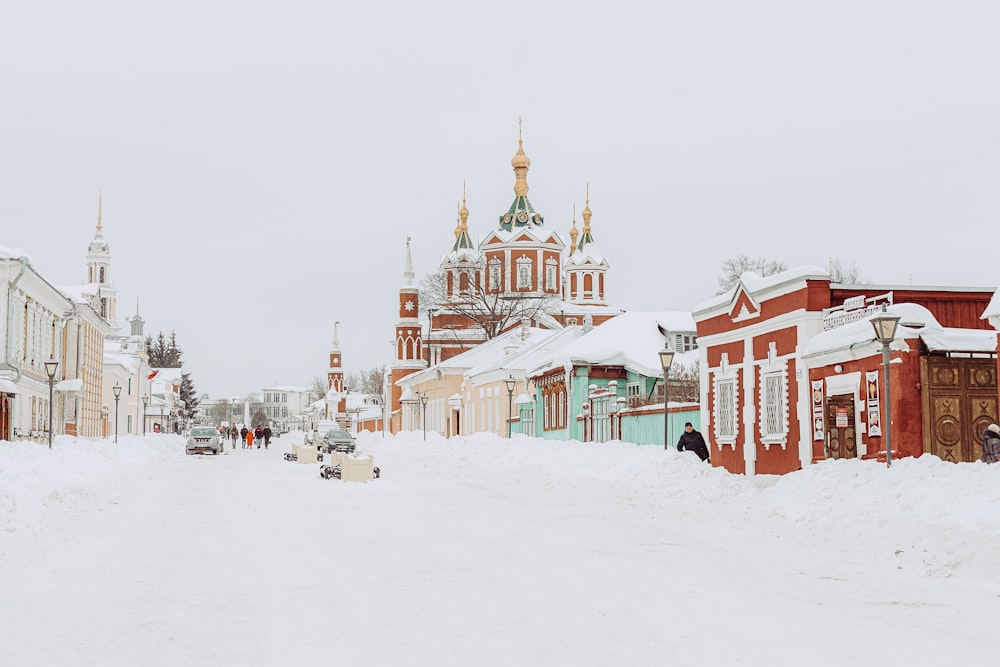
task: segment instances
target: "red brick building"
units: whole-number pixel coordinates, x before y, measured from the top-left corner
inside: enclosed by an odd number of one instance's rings
[[[982,429],[997,418],[997,337],[982,316],[990,302],[992,290],[831,284],[828,274],[820,268],[806,266],[767,277],[746,273],[731,291],[702,303],[694,311],[701,351],[702,425],[712,448],[712,462],[736,473],[781,474],[823,459],[884,456],[882,345],[876,341],[870,318],[884,308],[902,317],[890,362],[892,446],[898,456],[917,456],[929,452],[953,461],[975,460],[981,453]]]

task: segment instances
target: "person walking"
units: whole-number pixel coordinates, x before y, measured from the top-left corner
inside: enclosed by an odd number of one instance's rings
[[[685,432],[681,435],[677,445],[678,451],[691,451],[698,455],[703,462],[709,460],[709,450],[701,433],[694,429],[691,422],[687,422],[684,428]]]
[[[257,448],[260,448],[263,438],[263,429],[259,424],[254,430],[254,437],[257,444]]]
[[[248,431],[246,439],[247,446],[248,450],[253,448],[254,438],[254,431]]]
[[[983,436],[983,461],[988,464],[996,463],[1000,458],[1000,424],[992,423],[985,430]]]
[[[247,448],[247,438],[249,431],[245,425],[241,428],[240,432],[242,439],[242,448]]]
[[[269,426],[270,425],[265,425],[262,431],[264,445],[265,449],[268,449],[270,439],[272,435],[272,431]]]
[[[231,433],[232,449],[235,449],[238,437],[239,437],[239,431],[234,423],[231,429]]]

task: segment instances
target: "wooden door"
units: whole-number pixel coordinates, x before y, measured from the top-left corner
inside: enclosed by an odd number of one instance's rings
[[[924,451],[951,462],[969,462],[982,459],[982,433],[990,423],[996,423],[998,418],[997,368],[995,359],[936,357],[924,357],[921,368],[924,397]]]
[[[857,448],[854,399],[852,395],[833,395],[826,398],[825,408],[826,418],[826,428],[824,454],[827,459],[857,458]]]

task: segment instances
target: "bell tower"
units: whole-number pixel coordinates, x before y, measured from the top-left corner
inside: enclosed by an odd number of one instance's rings
[[[85,284],[93,284],[98,286],[100,295],[101,311],[100,315],[111,324],[111,337],[118,336],[120,328],[117,319],[116,309],[117,291],[110,277],[110,268],[111,256],[109,247],[103,236],[102,215],[102,196],[99,192],[96,232],[94,237],[89,245],[86,257],[87,263],[87,274]]]
[[[395,357],[391,372],[392,381],[390,406],[394,415],[394,433],[399,430],[399,414],[401,390],[396,384],[398,380],[426,367],[423,352],[422,328],[419,322],[419,289],[414,283],[414,274],[411,250],[411,239],[407,236],[404,275],[404,282],[399,291],[399,303],[397,324],[395,328]]]

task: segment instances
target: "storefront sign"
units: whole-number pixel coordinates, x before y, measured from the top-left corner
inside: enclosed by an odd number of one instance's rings
[[[848,413],[848,408],[839,408],[839,406],[836,410],[836,421],[835,426],[838,428],[847,428],[849,424]]]

